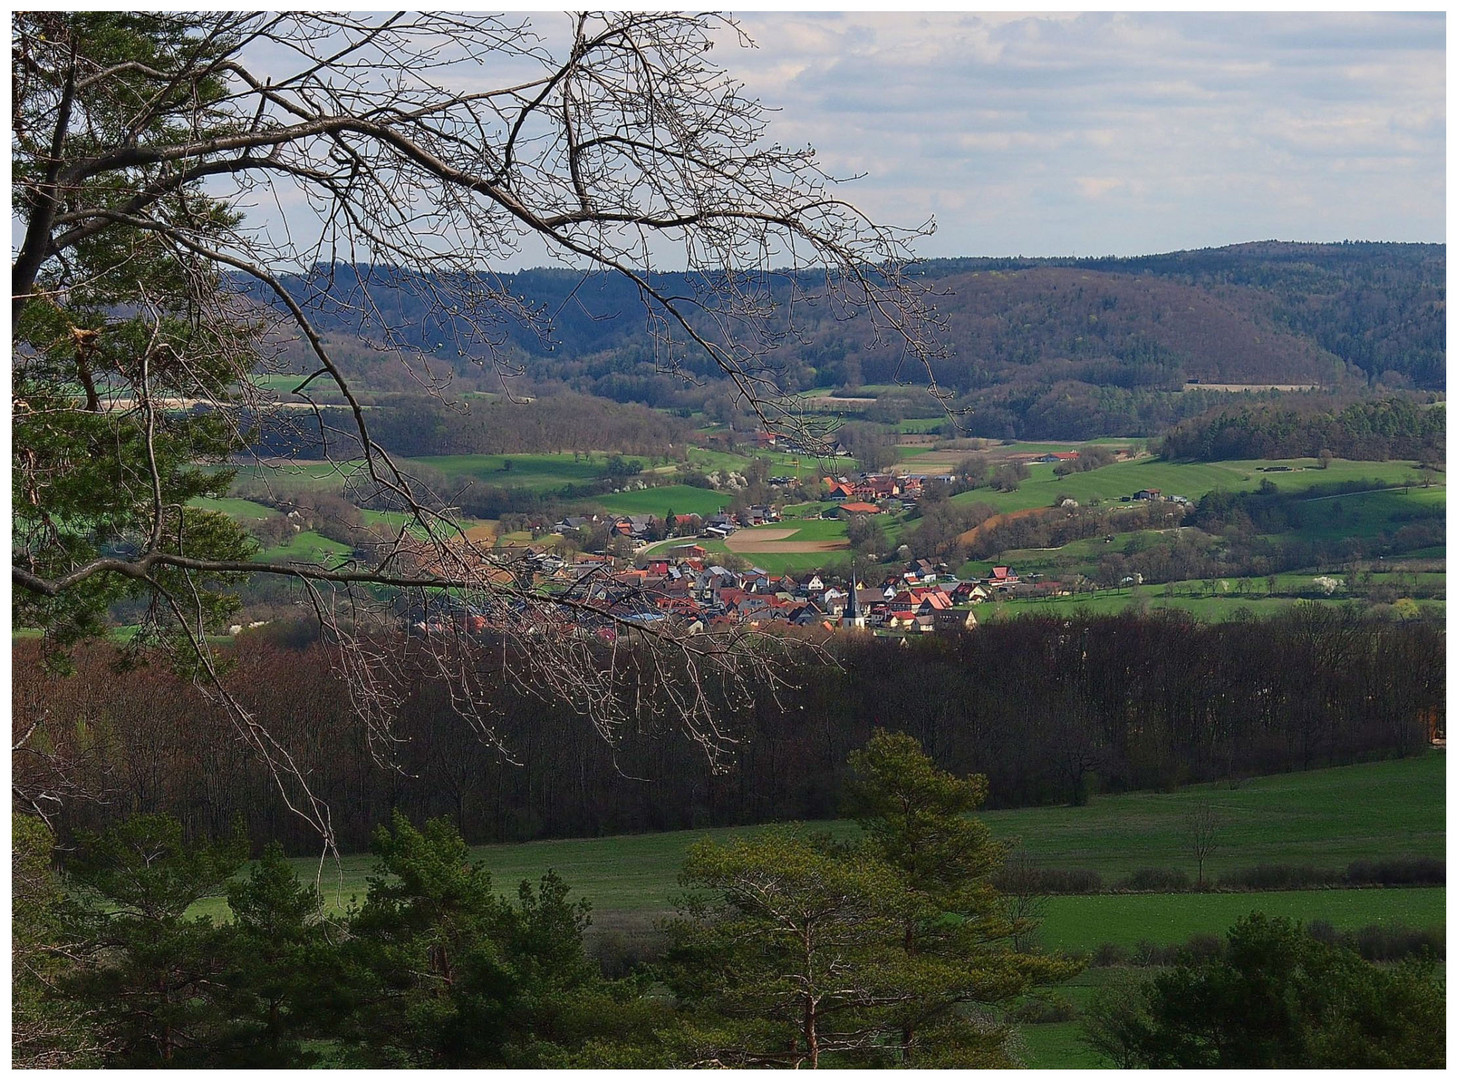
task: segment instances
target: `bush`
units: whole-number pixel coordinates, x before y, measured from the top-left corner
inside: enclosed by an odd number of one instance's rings
[[[1047,997],[1035,997],[1023,1002],[1010,1012],[1012,1019],[1022,1024],[1042,1024],[1067,1022],[1076,1018],[1078,1014],[1077,1008],[1072,1001],[1062,995],[1054,994]]]
[[[1401,857],[1380,861],[1358,860],[1349,865],[1346,872],[1346,882],[1352,885],[1446,885],[1446,869],[1444,860],[1422,857]]]
[[[1176,944],[1160,944],[1142,940],[1134,946],[1130,956],[1130,963],[1135,966],[1144,967],[1166,967],[1177,963],[1184,954],[1183,946]]]
[[[1011,895],[1080,895],[1101,892],[1103,888],[1103,879],[1097,871],[1083,868],[1046,868],[1015,864],[1009,862],[993,877],[993,883],[1000,892]]]
[[[1363,960],[1349,949],[1317,940],[1292,921],[1253,913],[1228,931],[1224,948],[1202,959],[1184,951],[1175,965],[1130,988],[1115,984],[1088,1003],[1084,1039],[1119,1068],[1442,1068],[1445,1063],[1445,998],[1442,974],[1431,961],[1379,967]],[[1163,951],[1151,946],[1149,956]]]
[[[1342,935],[1341,943],[1349,946],[1369,962],[1390,963],[1412,958],[1446,959],[1445,934],[1443,930],[1372,924]]]
[[[1141,867],[1115,883],[1114,890],[1125,892],[1185,892],[1191,890],[1191,882],[1186,872],[1180,868],[1170,867]]]
[[[1099,967],[1108,967],[1123,966],[1129,963],[1129,953],[1127,949],[1120,945],[1112,943],[1102,943],[1095,949],[1090,962],[1090,966]]]
[[[1283,864],[1261,864],[1254,867],[1231,871],[1221,876],[1219,880],[1219,888],[1231,890],[1268,891],[1274,890],[1319,888],[1340,885],[1344,879],[1341,871],[1321,867]]]

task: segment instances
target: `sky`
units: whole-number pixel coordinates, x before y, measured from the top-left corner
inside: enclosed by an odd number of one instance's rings
[[[723,32],[711,56],[772,111],[769,136],[789,147],[814,146],[828,173],[857,179],[836,190],[879,223],[914,228],[934,218],[937,231],[914,245],[917,256],[1132,256],[1261,240],[1443,242],[1446,234],[1446,65],[1444,13],[889,13],[753,11],[736,16],[756,47],[741,48],[733,34]],[[455,68],[456,89],[478,89],[517,77],[501,62]],[[248,208],[253,222],[307,219],[307,203],[284,192],[277,210],[261,202]],[[559,11],[538,11],[529,18],[550,46],[563,47],[571,21]],[[528,239],[500,270],[550,263],[540,245]],[[682,253],[661,252],[660,267],[681,265]]]
[[[771,132],[786,145],[812,144],[835,175],[865,174],[842,192],[877,219],[908,227],[934,215],[937,233],[916,245],[920,255],[1135,255],[1267,239],[1315,241],[1366,240],[1442,242],[1445,238],[1445,16],[1441,13],[910,14],[757,12],[738,15],[757,49],[724,48],[717,57],[766,105],[778,109]]]

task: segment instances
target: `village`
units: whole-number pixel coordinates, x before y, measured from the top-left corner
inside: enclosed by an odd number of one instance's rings
[[[782,507],[759,503],[709,515],[674,515],[671,522],[640,514],[567,516],[542,529],[544,543],[493,552],[481,565],[484,582],[509,583],[543,598],[569,600],[580,628],[608,641],[636,627],[669,628],[688,635],[737,627],[752,630],[799,628],[821,633],[856,631],[892,636],[965,632],[978,626],[974,607],[988,601],[1070,596],[1075,584],[1031,575],[1023,579],[1012,566],[992,566],[986,577],[958,577],[946,563],[916,558],[893,566],[853,557],[850,571],[806,570],[776,574],[708,550],[704,543],[782,520]],[[821,479],[822,518],[896,512],[915,504],[929,484],[952,482],[952,477],[860,473]],[[486,633],[498,619],[518,617],[527,605],[493,602],[490,612],[462,598],[451,598],[441,610],[415,613],[412,624],[417,632],[442,632],[454,624],[471,632]],[[611,542],[594,552],[574,552],[551,541],[565,537],[607,536]],[[1127,495],[1123,501],[1188,501],[1150,489]]]

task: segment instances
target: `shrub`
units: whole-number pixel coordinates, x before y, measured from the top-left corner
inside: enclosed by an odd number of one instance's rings
[[[1444,980],[1433,962],[1422,962],[1380,967],[1364,961],[1349,949],[1315,940],[1292,921],[1253,914],[1232,927],[1219,954],[1200,960],[1185,952],[1176,965],[1131,988],[1116,984],[1093,998],[1085,1009],[1085,1040],[1119,1068],[1441,1068],[1445,1065]]]
[[[1177,944],[1161,944],[1142,940],[1134,946],[1130,956],[1130,964],[1141,967],[1164,967],[1172,965],[1179,961],[1183,954],[1183,947]]]
[[[1078,895],[1101,892],[1103,888],[1103,879],[1097,871],[1083,868],[1045,868],[1015,863],[1010,861],[993,877],[993,883],[1000,892],[1011,895],[1034,895],[1039,894]]]
[[[1090,961],[1090,966],[1099,967],[1106,967],[1125,966],[1129,961],[1129,953],[1127,949],[1120,945],[1112,943],[1102,943],[1096,947]]]
[[[1342,935],[1341,942],[1355,949],[1362,958],[1370,962],[1389,963],[1411,958],[1429,957],[1435,959],[1445,959],[1445,932],[1439,929],[1419,929],[1407,926],[1388,926],[1372,924]]]
[[[1189,891],[1191,887],[1190,879],[1183,869],[1172,867],[1142,867],[1116,882],[1114,887],[1115,891],[1135,892],[1182,892]]]
[[[1446,869],[1444,860],[1422,857],[1400,857],[1380,861],[1358,860],[1349,865],[1346,872],[1347,883],[1354,885],[1446,885]]]
[[[1283,864],[1261,864],[1254,867],[1231,871],[1220,876],[1219,883],[1221,889],[1260,891],[1325,887],[1342,884],[1343,873],[1333,869],[1310,866]]]
[[[1033,997],[1021,1003],[1011,1013],[1012,1019],[1022,1024],[1042,1024],[1067,1022],[1076,1018],[1078,1014],[1077,1008],[1072,1001],[1062,995],[1054,994],[1047,997]]]

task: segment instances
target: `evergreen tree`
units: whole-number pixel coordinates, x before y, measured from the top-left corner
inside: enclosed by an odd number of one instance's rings
[[[74,901],[68,916],[68,932],[82,944],[84,962],[61,982],[61,990],[85,1010],[106,1065],[123,1067],[204,1066],[212,1063],[213,1046],[233,1022],[223,978],[228,966],[227,934],[205,915],[187,916],[188,909],[201,898],[218,895],[246,858],[247,844],[240,832],[222,841],[185,844],[179,822],[163,816],[141,815],[81,839],[80,854],[67,869]]]
[[[52,867],[53,836],[43,821],[31,816],[12,813],[11,934],[12,976],[12,1066],[16,1068],[45,1068],[92,1065],[96,1060],[95,1049],[77,1004],[58,995],[54,988],[72,967],[67,955],[62,916],[63,894],[61,882]]]
[[[985,778],[960,779],[935,768],[915,739],[879,731],[865,748],[851,755],[850,807],[864,831],[861,841],[840,844],[780,829],[722,846],[706,841],[691,849],[680,880],[687,886],[710,891],[687,900],[683,918],[671,926],[670,985],[700,1010],[692,1061],[727,1064],[852,1065],[893,1064],[945,1067],[994,1067],[1015,1064],[1007,1044],[1010,1030],[997,1013],[1035,988],[1070,977],[1078,966],[1060,958],[1013,950],[1010,939],[1028,928],[1009,920],[990,876],[1000,867],[1007,846],[992,839],[985,825],[966,816],[986,798]]]
[[[995,1019],[995,1012],[1035,987],[1067,979],[1078,967],[1060,958],[1013,950],[1012,940],[1030,929],[1009,919],[991,877],[1001,867],[1010,845],[993,839],[986,824],[968,816],[986,799],[987,783],[983,775],[961,779],[937,768],[912,736],[879,729],[865,747],[848,756],[854,774],[847,786],[847,808],[862,828],[866,848],[891,869],[902,895],[897,936],[910,991],[894,1011],[902,1064],[956,1066],[1007,1064],[1007,1027]],[[981,1021],[968,1023],[969,1010],[975,1010]]]
[[[723,846],[707,840],[691,848],[679,880],[690,888],[711,890],[711,896],[688,899],[683,918],[671,925],[670,986],[696,1009],[687,1039],[692,1064],[807,1066],[877,1063],[874,1034],[882,1027],[886,1007],[906,994],[896,978],[896,883],[884,865],[857,852],[789,830],[774,830]]]
[[[1316,940],[1295,921],[1253,913],[1230,929],[1224,949],[1214,956],[1188,956],[1132,992],[1124,991],[1093,1006],[1086,1024],[1086,1041],[1123,1067],[1157,1068],[1443,1068],[1445,1064],[1445,1005],[1443,984],[1432,961],[1408,961],[1387,970],[1366,962],[1350,947]]]
[[[216,1066],[258,1068],[305,1067],[317,1063],[319,1055],[304,1048],[320,998],[337,966],[337,948],[325,937],[319,892],[313,884],[300,880],[277,843],[270,843],[245,878],[231,882],[226,893],[233,918],[227,936],[229,968],[223,979],[233,1017],[232,1030],[222,1038],[213,1062]]]

